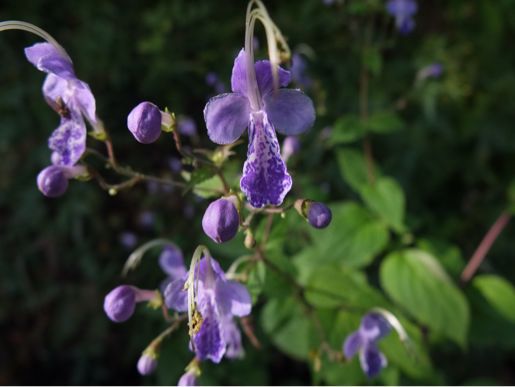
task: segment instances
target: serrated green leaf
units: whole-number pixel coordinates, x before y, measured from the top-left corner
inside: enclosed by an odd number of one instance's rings
[[[480,275],[475,278],[473,282],[473,286],[478,289],[494,309],[495,308],[502,316],[515,323],[515,288],[508,281],[501,277],[494,275]]]
[[[387,177],[381,177],[376,180],[374,184],[363,186],[361,190],[361,196],[369,208],[376,213],[388,224],[396,231],[400,233],[405,230],[404,222],[405,206],[405,198],[403,190],[395,180]]]
[[[452,282],[449,277],[436,259],[424,251],[412,249],[392,253],[386,257],[381,266],[380,271],[381,285],[392,299],[419,321],[440,334],[453,340],[459,344],[465,346],[469,322],[469,307],[466,299],[463,294]]]

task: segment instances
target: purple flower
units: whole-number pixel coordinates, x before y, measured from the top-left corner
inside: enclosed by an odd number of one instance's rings
[[[172,172],[177,173],[181,172],[182,168],[182,162],[180,158],[172,156],[173,157],[168,158],[168,166]]]
[[[322,203],[318,202],[308,202],[306,210],[307,214],[307,218],[310,225],[314,227],[319,229],[327,227],[330,223],[332,219],[332,212],[327,206]]]
[[[49,138],[49,148],[53,151],[52,160],[54,165],[72,166],[80,159],[86,148],[86,126],[84,118],[96,129],[99,125],[96,115],[96,103],[88,84],[78,79],[75,74],[72,63],[68,58],[63,56],[59,50],[50,43],[37,43],[32,46],[25,48],[25,54],[28,60],[38,69],[48,74],[43,85],[43,93],[46,100],[53,109],[61,115],[61,123]]]
[[[419,9],[415,0],[388,0],[386,7],[387,11],[390,15],[394,16],[395,20],[396,27],[401,35],[405,35],[410,33],[414,29],[415,23],[413,16],[417,11]]]
[[[191,371],[187,371],[186,373],[182,375],[178,382],[177,386],[197,386],[197,378],[195,372]]]
[[[138,241],[138,237],[134,233],[129,231],[126,231],[121,233],[119,238],[120,240],[121,245],[128,250],[132,250],[136,245]]]
[[[190,136],[188,137],[195,136],[197,133],[197,127],[195,121],[191,118],[187,116],[180,116],[177,120],[177,127],[180,134],[186,136]]]
[[[108,317],[114,322],[123,322],[129,319],[134,314],[136,303],[144,301],[150,301],[156,296],[156,292],[151,290],[143,290],[133,286],[127,285],[122,285],[117,287],[107,294],[104,300],[104,310]]]
[[[309,76],[307,72],[308,65],[306,59],[299,53],[295,52],[292,56],[292,62],[291,73],[293,81],[297,84],[301,86],[306,89],[311,87],[313,83],[312,79]]]
[[[251,297],[245,286],[233,281],[226,279],[223,271],[216,260],[203,257],[195,268],[196,304],[201,317],[200,326],[194,333],[192,339],[192,346],[199,361],[208,359],[218,364],[224,355],[228,357],[239,357],[243,355],[243,349],[241,343],[241,335],[234,321],[234,317],[242,317],[248,315],[251,310]],[[187,312],[187,296],[184,288],[186,276],[170,283],[165,291],[165,302],[168,307],[179,312]]]
[[[363,317],[359,330],[348,336],[343,345],[343,352],[346,358],[350,359],[359,352],[360,363],[362,368],[366,375],[370,378],[377,376],[380,372],[387,364],[386,357],[377,349],[377,341],[386,336],[390,331],[390,326],[384,317],[378,313],[369,313]]]
[[[211,98],[203,111],[210,140],[218,144],[230,144],[237,140],[248,126],[249,130],[249,145],[240,185],[250,204],[257,208],[267,205],[280,205],[291,188],[292,180],[280,155],[280,149],[275,130],[286,135],[297,135],[312,127],[315,117],[315,111],[311,99],[298,90],[280,88],[274,91],[271,64],[266,60],[255,62],[256,79],[248,83],[246,69],[247,54],[242,49],[234,62],[231,81],[232,93],[222,94]],[[290,72],[278,67],[279,86],[285,87],[290,81]]]
[[[150,230],[152,229],[156,221],[154,212],[149,211],[143,211],[138,217],[138,224],[143,228]]]
[[[217,243],[223,243],[233,239],[238,230],[240,220],[238,212],[235,205],[230,199],[221,198],[209,204],[204,214],[202,221],[202,226],[204,231],[211,239]]]
[[[157,367],[157,360],[156,355],[152,353],[148,353],[145,351],[141,356],[138,361],[137,366],[138,372],[142,375],[149,375],[153,373]]]
[[[154,143],[159,137],[161,133],[161,128],[164,119],[163,115],[168,113],[162,113],[156,105],[150,102],[140,102],[129,114],[127,120],[127,126],[137,141],[144,144]]]
[[[438,78],[442,75],[443,71],[443,65],[440,63],[433,63],[420,69],[417,75],[417,79],[421,80],[429,78]]]
[[[287,162],[289,158],[300,150],[300,140],[295,136],[287,136],[283,141],[281,154],[284,161]]]

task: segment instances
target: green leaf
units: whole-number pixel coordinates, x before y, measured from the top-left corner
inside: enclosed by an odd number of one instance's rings
[[[473,286],[478,289],[487,300],[499,313],[510,321],[515,322],[515,289],[508,281],[501,277],[494,275],[480,275],[475,278],[473,282]]]
[[[219,197],[221,192],[223,192],[224,186],[222,181],[219,176],[214,176],[199,183],[195,184],[193,192],[198,196],[204,198]]]
[[[309,321],[303,311],[301,306],[290,297],[278,299],[279,298],[272,299],[266,304],[261,315],[261,323],[265,332],[270,336],[274,344],[281,350],[287,354],[298,359],[307,360],[309,356],[310,349],[312,348],[311,341],[314,336],[314,333]]]
[[[469,307],[466,299],[462,292],[452,283],[447,274],[434,257],[424,251],[413,249],[409,249],[392,253],[385,258],[380,269],[380,277],[381,285],[392,299],[419,321],[438,333],[455,341],[460,345],[465,346],[469,322]]]
[[[307,280],[306,290],[306,299],[314,306],[322,308],[335,308],[341,306],[356,306],[365,309],[376,307],[387,307],[388,305],[386,301],[381,294],[369,285],[363,273],[333,264],[318,267]]]
[[[359,117],[355,115],[346,115],[337,119],[333,126],[330,139],[330,144],[335,145],[342,144],[351,143],[361,138],[365,132],[363,125]]]
[[[402,129],[403,125],[402,121],[396,113],[389,111],[381,111],[377,112],[373,112],[368,119],[366,126],[367,131],[379,134],[386,134],[394,132],[398,130]]]
[[[329,205],[333,214],[333,220],[328,230],[320,230],[309,228],[312,241],[312,247],[303,249],[295,258],[295,264],[302,274],[310,271],[320,265],[336,262],[347,267],[356,268],[367,266],[385,247],[389,240],[389,233],[384,223],[377,219],[366,209],[353,201]]]
[[[337,152],[338,166],[339,164],[340,171],[344,179],[355,191],[359,192],[369,184],[369,173],[367,163],[362,153],[350,148],[342,149]],[[372,172],[374,176],[378,176],[378,171],[374,169]]]
[[[404,223],[405,205],[405,198],[403,190],[396,181],[387,177],[379,177],[373,185],[367,185],[361,188],[361,196],[369,208],[376,213],[397,232],[402,233],[405,229]]]

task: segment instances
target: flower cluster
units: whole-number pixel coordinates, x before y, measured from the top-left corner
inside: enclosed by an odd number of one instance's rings
[[[60,125],[54,130],[48,141],[49,148],[53,151],[51,158],[52,165],[42,170],[37,179],[38,187],[43,194],[49,197],[56,197],[62,195],[68,188],[68,179],[80,176],[86,173],[85,169],[76,165],[86,149],[86,138],[87,132],[85,120],[89,122],[96,130],[101,131],[101,125],[96,115],[96,103],[88,84],[77,78],[71,60],[62,53],[53,45],[49,43],[37,43],[25,49],[25,54],[28,60],[39,70],[47,73],[43,86],[43,94],[47,102],[61,117]]]

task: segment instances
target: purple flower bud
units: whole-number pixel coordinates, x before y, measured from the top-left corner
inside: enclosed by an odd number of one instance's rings
[[[180,134],[186,136],[195,136],[197,133],[197,127],[195,121],[191,118],[186,116],[182,116],[178,118],[177,123],[177,127],[179,131]]]
[[[325,205],[319,202],[311,202],[307,204],[307,215],[308,221],[312,227],[321,229],[327,227],[330,223],[332,219],[332,214],[330,209]]]
[[[128,285],[122,285],[117,287],[107,294],[104,301],[104,310],[108,317],[114,322],[123,322],[129,319],[134,313],[136,302],[136,288]]]
[[[128,128],[132,133],[137,141],[144,144],[148,144],[157,140],[161,133],[162,114],[158,107],[154,104],[150,102],[142,102],[133,109],[128,116],[127,123]]]
[[[197,382],[195,373],[189,371],[182,375],[178,382],[177,386],[197,386]]]
[[[136,245],[138,241],[137,237],[134,233],[129,231],[126,231],[121,233],[119,238],[120,240],[121,245],[128,250],[129,250],[133,249]]]
[[[70,166],[60,165],[52,165],[44,169],[38,174],[37,183],[39,189],[46,197],[57,197],[62,195],[68,189],[68,180],[80,176],[87,176],[87,168],[81,165],[74,165]]]
[[[205,233],[213,240],[217,243],[222,243],[231,240],[237,233],[239,225],[239,215],[237,210],[232,201],[224,198],[220,198],[209,205],[202,219],[202,226]]]
[[[294,154],[298,152],[300,149],[300,140],[295,136],[287,136],[284,140],[282,146],[282,157],[285,162]]]
[[[137,365],[138,372],[142,375],[148,375],[152,374],[155,370],[157,366],[157,359],[155,355],[150,354],[146,353],[143,353],[139,359]]]
[[[54,198],[63,195],[66,191],[68,187],[68,179],[63,168],[58,166],[49,166],[44,169],[38,174],[37,178],[37,182],[38,188],[45,196]]]

